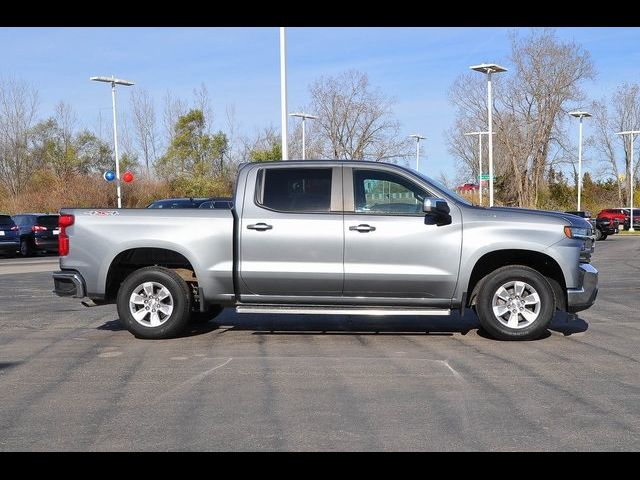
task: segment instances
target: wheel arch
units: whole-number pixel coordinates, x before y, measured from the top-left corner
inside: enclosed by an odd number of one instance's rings
[[[129,274],[138,269],[151,266],[158,266],[167,268],[176,271],[185,281],[193,283],[197,289],[198,277],[192,262],[183,254],[175,250],[169,248],[153,247],[134,247],[122,251],[115,256],[110,263],[107,272],[105,282],[105,301],[115,301],[120,285]]]
[[[566,284],[563,272],[559,264],[550,256],[541,252],[522,249],[503,249],[486,253],[477,260],[471,273],[466,291],[470,293],[467,298],[467,306],[475,305],[477,294],[482,284],[483,279],[492,272],[500,268],[511,265],[522,265],[527,266],[541,273],[549,282],[554,292],[557,308],[564,311],[567,305]]]

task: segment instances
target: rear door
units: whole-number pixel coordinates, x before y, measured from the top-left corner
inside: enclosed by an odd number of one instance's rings
[[[240,219],[239,238],[240,243],[239,258],[241,301],[286,301],[281,297],[296,297],[341,296],[343,284],[343,226],[342,203],[342,166],[288,167],[284,161],[282,165],[271,165],[253,169],[248,173]]]

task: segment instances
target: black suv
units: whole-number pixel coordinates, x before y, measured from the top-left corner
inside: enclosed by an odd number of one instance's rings
[[[215,209],[232,209],[233,205],[233,201],[232,198],[226,197],[221,197],[217,198],[212,198],[202,203],[198,208]]]
[[[12,216],[0,214],[0,253],[4,253],[10,257],[14,257],[19,248],[20,244],[18,230],[18,228],[11,217]]]
[[[174,198],[159,200],[150,204],[145,208],[162,209],[171,209],[194,208],[198,208],[203,203],[209,200],[209,198],[196,198],[190,197],[188,198]]]
[[[19,214],[12,217],[18,227],[20,240],[20,253],[26,257],[30,256],[37,251],[58,252],[59,216],[56,214]]]

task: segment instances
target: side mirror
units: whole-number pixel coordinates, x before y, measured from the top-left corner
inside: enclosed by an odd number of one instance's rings
[[[444,215],[448,215],[450,212],[450,208],[445,200],[441,198],[431,197],[425,197],[423,204],[423,211],[428,214]]]
[[[428,197],[424,199],[423,206],[423,210],[426,214],[425,219],[425,224],[434,224],[438,226],[448,225],[452,223],[452,219],[450,215],[450,208],[445,199],[433,197]]]

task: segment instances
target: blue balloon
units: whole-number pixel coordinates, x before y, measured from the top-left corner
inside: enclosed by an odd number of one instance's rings
[[[108,170],[103,174],[103,178],[107,181],[113,181],[115,178],[116,176],[114,171]]]

